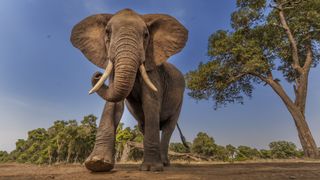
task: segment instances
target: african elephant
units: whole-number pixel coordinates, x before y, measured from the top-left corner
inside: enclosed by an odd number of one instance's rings
[[[168,154],[168,147],[171,136],[175,128],[180,113],[185,85],[184,77],[180,71],[171,64],[166,62],[169,57],[181,51],[185,45],[188,37],[188,30],[174,18],[168,15],[160,14],[149,14],[141,15],[130,9],[125,9],[113,14],[97,14],[86,18],[73,27],[71,38],[71,43],[77,48],[94,64],[101,68],[105,69],[104,74],[97,72],[92,77],[92,88],[90,93],[96,92],[102,98],[107,101],[103,111],[97,134],[94,148],[90,156],[86,159],[85,164],[86,168],[92,171],[109,171],[114,167],[115,143],[115,132],[122,115],[124,107],[124,100],[130,112],[138,122],[139,128],[143,133],[144,137],[144,155],[140,170],[147,171],[162,171],[164,166],[169,165]],[[109,75],[109,86],[104,84]],[[160,140],[160,130],[162,131]]]

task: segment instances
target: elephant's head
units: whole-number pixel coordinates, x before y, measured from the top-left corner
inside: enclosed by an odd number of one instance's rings
[[[114,78],[109,82],[109,86],[105,94],[106,100],[114,102],[122,100],[128,96],[132,89],[139,69],[141,75],[148,86],[155,91],[157,90],[150,80],[146,72],[154,69],[165,61],[171,56],[179,52],[185,45],[188,35],[188,31],[174,18],[170,16],[161,14],[152,14],[140,15],[129,9],[125,9],[113,14],[100,14],[91,16],[86,18],[73,27],[71,37],[71,41],[74,46],[82,51],[83,54],[93,63],[99,67],[105,69],[105,71],[100,79],[92,89],[90,93],[97,91],[104,83],[104,82],[112,72]]]

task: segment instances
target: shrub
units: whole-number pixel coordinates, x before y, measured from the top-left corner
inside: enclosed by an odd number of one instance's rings
[[[207,134],[203,132],[199,132],[193,142],[192,148],[192,152],[197,154],[207,156],[211,156],[213,155],[217,145],[216,145],[214,140],[213,138],[208,136]]]
[[[271,142],[269,145],[271,152],[272,157],[275,158],[283,159],[288,158],[292,158],[297,156],[298,154],[298,152],[295,144],[291,142],[283,141],[273,141],[275,142]]]
[[[185,147],[182,143],[170,143],[169,147],[169,151],[170,150],[174,152],[181,153],[189,153],[190,151],[189,149]],[[190,147],[191,144],[192,143],[188,143]]]
[[[235,159],[240,161],[247,160],[255,159],[260,157],[260,153],[257,149],[246,146],[239,146],[237,149],[237,154]]]

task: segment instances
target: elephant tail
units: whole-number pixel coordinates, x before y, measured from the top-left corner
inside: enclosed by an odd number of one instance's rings
[[[181,129],[180,128],[178,123],[177,122],[177,126],[180,136],[181,140],[183,144],[187,149],[189,152],[190,150],[190,148],[188,144],[187,143],[186,139],[182,133]]]

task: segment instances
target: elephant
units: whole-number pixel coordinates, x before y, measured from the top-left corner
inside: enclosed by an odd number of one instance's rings
[[[97,66],[104,69],[104,73],[97,72],[92,75],[92,88],[89,93],[97,93],[100,97],[106,101],[97,132],[94,148],[89,156],[84,163],[86,168],[94,172],[101,171],[109,171],[114,168],[115,160],[115,140],[116,130],[123,113],[125,104],[130,112],[137,121],[140,130],[143,134],[144,138],[143,142],[144,148],[143,160],[139,170],[146,171],[163,171],[163,166],[169,166],[168,151],[169,142],[178,120],[182,104],[185,85],[184,75],[173,65],[165,61],[170,57],[183,49],[188,39],[188,30],[179,22],[174,17],[163,14],[147,14],[141,15],[130,9],[123,9],[114,14],[99,14],[90,16],[84,19],[74,26],[72,30],[70,39],[73,46],[79,49],[87,59]],[[108,78],[109,85],[104,84]]]

